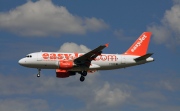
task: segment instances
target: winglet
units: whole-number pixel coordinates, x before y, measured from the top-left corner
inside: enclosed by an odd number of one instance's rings
[[[151,32],[146,32],[142,33],[142,34],[134,43],[124,54],[129,55],[135,55],[142,56],[146,54],[148,47],[151,35]]]
[[[109,45],[109,43],[105,44],[106,47],[110,46]]]

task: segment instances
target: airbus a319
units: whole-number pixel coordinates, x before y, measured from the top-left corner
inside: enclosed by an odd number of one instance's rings
[[[55,52],[37,52],[28,54],[26,57],[19,60],[19,64],[26,67],[33,68],[37,68],[38,72],[37,77],[41,77],[40,76],[41,69],[55,69],[56,71],[56,77],[61,78],[66,78],[70,76],[75,76],[73,75],[79,74],[81,75],[80,80],[82,83],[85,79],[85,77],[88,73],[92,73],[98,70],[110,70],[115,69],[124,68],[132,66],[139,65],[154,61],[154,59],[150,56],[154,53],[146,53],[147,51],[151,35],[151,32],[144,32],[133,44],[127,51],[122,54],[103,54],[102,51],[104,48],[108,47],[108,44],[101,45],[87,53],[75,53]]]

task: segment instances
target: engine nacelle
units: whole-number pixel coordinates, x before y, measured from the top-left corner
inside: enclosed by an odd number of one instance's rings
[[[59,78],[66,78],[70,76],[72,76],[76,74],[75,72],[71,72],[66,70],[56,69],[56,77]]]
[[[57,65],[59,69],[69,69],[73,68],[74,64],[74,62],[72,61],[57,61],[56,65]]]

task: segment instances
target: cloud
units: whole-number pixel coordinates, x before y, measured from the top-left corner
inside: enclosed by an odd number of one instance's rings
[[[95,90],[96,94],[95,92],[96,96],[95,94],[95,100],[94,100],[96,105],[99,105],[105,107],[111,107],[123,104],[130,96],[130,93],[124,90],[125,87],[121,87],[113,86],[113,85],[108,83],[107,81],[103,86],[104,87]]]
[[[53,4],[51,0],[40,0],[35,2],[28,0],[27,3],[17,7],[14,9],[8,12],[1,12],[0,15],[0,29],[8,31],[25,36],[46,36],[51,35],[55,36],[65,34],[84,34],[88,31],[98,31],[109,28],[108,27],[108,26],[102,19],[98,19],[94,17],[90,18],[86,17],[82,18],[76,15],[71,14],[64,6],[58,6],[54,4]]]
[[[153,37],[153,39],[156,43],[161,44],[166,44],[167,47],[175,47],[180,45],[180,2],[179,2],[175,0],[174,0],[174,4],[171,8],[170,10],[166,10],[166,11],[163,18],[162,17],[161,23],[160,25],[156,24],[153,24],[147,27],[148,30],[153,32],[154,39]]]
[[[173,98],[178,98],[173,94],[178,95],[179,87],[178,88],[179,82],[178,78],[175,83],[170,83],[171,81],[166,80],[171,84],[176,86],[178,89],[175,90],[178,92],[171,93],[174,95],[166,95],[167,91],[163,88],[167,86],[169,91],[169,87],[162,81],[162,85],[159,83],[161,86],[157,88],[158,83],[152,86],[154,87],[149,87],[149,85],[144,84],[148,80],[142,80],[141,82],[137,82],[137,79],[133,80],[127,84],[120,82],[112,82],[102,79],[103,75],[98,74],[100,73],[89,74],[86,76],[86,80],[83,83],[79,81],[80,74],[78,75],[63,79],[56,78],[53,70],[51,75],[43,70],[41,78],[37,78],[35,74],[32,75],[32,72],[26,72],[26,74],[19,74],[13,73],[12,75],[8,74],[4,74],[0,73],[0,86],[1,84],[0,90],[1,90],[0,94],[2,98],[0,100],[0,110],[4,110],[8,111],[12,110],[11,108],[27,111],[31,110],[32,111],[40,111],[44,109],[45,111],[49,109],[52,110],[62,110],[61,107],[64,104],[71,103],[75,104],[80,101],[80,103],[84,105],[78,106],[73,106],[73,105],[69,108],[69,106],[63,106],[64,110],[70,109],[74,110],[81,111],[85,111],[83,110],[90,111],[97,110],[110,111],[108,110],[118,111],[121,109],[128,109],[129,106],[131,110],[132,109],[138,109],[145,110],[152,109],[155,111],[167,111],[171,109],[179,109],[178,105],[174,105],[170,104],[169,100],[174,100],[177,102],[179,101]],[[154,83],[158,81],[154,81]],[[48,99],[53,98],[55,99]]]
[[[85,53],[90,51],[90,49],[83,45],[78,45],[75,43],[74,43],[70,42],[72,43],[68,42],[66,43],[64,43],[60,48],[58,51],[59,52],[78,52]]]
[[[36,75],[31,75],[31,72],[27,72],[24,76],[18,76],[15,72],[12,76],[8,75],[0,74],[1,81],[0,82],[1,87],[0,88],[1,91],[0,94],[2,98],[0,100],[0,110],[10,111],[14,109],[26,111],[37,111],[45,110],[43,111],[54,110],[62,110],[61,106],[70,102],[76,104],[77,100],[84,106],[71,106],[71,109],[67,106],[63,106],[64,110],[70,109],[80,111],[85,111],[83,110],[89,111],[98,110],[109,111],[110,109],[114,111],[118,111],[124,108],[128,109],[128,107],[146,110],[150,108],[156,111],[167,111],[173,109],[179,108],[178,105],[173,105],[169,104],[168,99],[170,95],[166,96],[164,90],[159,90],[162,88],[156,88],[156,87],[152,89],[145,85],[145,89],[133,83],[137,81],[129,82],[129,85],[119,82],[111,82],[103,80],[101,75],[100,77],[98,73],[92,74],[87,75],[86,79],[83,83],[79,81],[79,75],[78,75],[63,79],[56,78],[54,73],[54,76],[45,72],[47,71],[43,71],[41,78],[36,78]],[[50,98],[58,98],[56,99],[48,99]],[[178,96],[179,89],[177,92]],[[144,82],[142,81],[140,84]]]
[[[6,98],[0,100],[0,109],[9,110],[11,110],[11,108],[18,109],[19,106],[19,110],[22,110],[27,111],[32,110],[36,111],[36,109],[40,108],[48,110],[50,108],[51,108],[52,103],[48,101],[46,101],[46,96],[54,98],[55,97],[61,98],[62,96],[65,100],[67,98],[65,97],[72,98],[70,97],[75,98],[79,101],[81,101],[84,103],[84,107],[81,107],[81,109],[89,111],[91,111],[93,106],[94,109],[98,109],[115,108],[119,107],[128,100],[129,95],[130,97],[129,89],[121,84],[117,83],[113,83],[106,82],[99,78],[98,73],[90,74],[87,75],[86,79],[83,83],[79,81],[79,79],[80,75],[78,75],[71,77],[63,79],[56,78],[55,75],[53,76],[43,73],[41,77],[42,78],[36,78],[36,75],[31,75],[27,73],[29,75],[21,76],[11,75],[11,76],[0,74],[1,80],[0,95]],[[56,100],[53,101],[54,105]],[[43,95],[43,99],[41,99],[42,95]],[[19,97],[17,98],[11,98],[13,97]],[[32,97],[34,98],[35,96],[35,99],[31,99]],[[27,97],[28,98],[23,98],[23,97]],[[7,106],[11,105],[11,107]],[[29,106],[33,106],[32,108]]]

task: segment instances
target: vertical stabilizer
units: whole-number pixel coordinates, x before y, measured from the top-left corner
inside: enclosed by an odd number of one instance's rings
[[[142,34],[133,44],[124,54],[127,55],[135,55],[142,56],[146,54],[148,47],[151,35],[151,32],[143,32]]]

